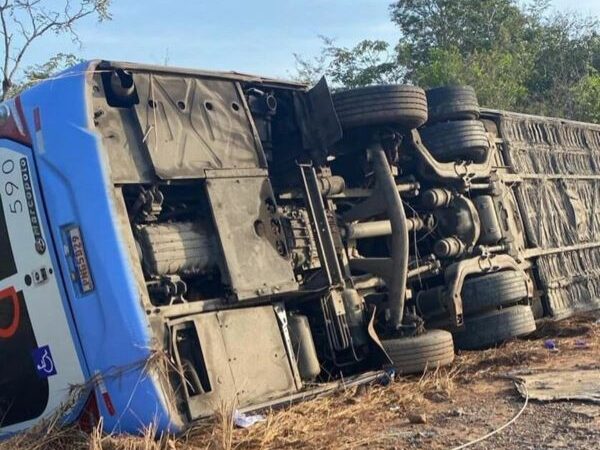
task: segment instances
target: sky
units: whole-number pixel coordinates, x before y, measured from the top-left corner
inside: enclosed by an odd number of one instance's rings
[[[53,53],[69,51],[85,59],[97,58],[160,64],[203,69],[232,70],[271,76],[288,77],[294,73],[295,63],[294,52],[305,56],[317,55],[321,47],[320,35],[334,38],[339,45],[350,46],[365,38],[395,42],[399,36],[389,17],[389,0],[114,0],[111,9],[113,21],[101,23],[86,19],[77,26],[81,46],[73,44],[68,38],[52,36],[33,45],[25,63],[30,64],[47,60]],[[570,9],[588,15],[600,16],[600,0],[553,0],[553,7],[560,9]],[[51,0],[58,5],[64,4],[64,0]]]

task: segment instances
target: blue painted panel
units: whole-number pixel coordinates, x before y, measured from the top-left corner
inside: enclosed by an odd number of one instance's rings
[[[176,418],[170,418],[161,386],[143,370],[153,347],[152,334],[131,269],[126,247],[118,229],[112,194],[112,185],[108,171],[108,159],[98,135],[93,131],[86,78],[93,65],[87,62],[25,92],[21,98],[29,130],[33,138],[36,161],[52,234],[56,242],[63,242],[62,230],[75,226],[79,228],[84,243],[94,289],[82,297],[72,282],[66,282],[65,287],[90,373],[104,373],[104,382],[115,412],[109,410],[101,395],[98,395],[98,403],[102,410],[106,430],[137,431],[155,420],[161,429],[175,428]],[[63,252],[59,252],[59,264],[67,276],[72,270],[72,260]],[[36,134],[34,114],[35,108],[39,108],[41,131]]]

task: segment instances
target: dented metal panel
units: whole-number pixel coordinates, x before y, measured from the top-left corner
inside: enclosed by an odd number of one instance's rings
[[[291,291],[297,289],[297,285],[286,246],[281,222],[277,214],[275,199],[269,180],[266,176],[259,177],[207,178],[206,187],[213,214],[217,232],[223,253],[225,266],[222,271],[225,274],[233,295],[239,300]]]
[[[564,370],[548,371],[539,373],[517,374],[514,378],[517,389],[522,396],[528,398],[540,401],[551,401],[578,400],[587,402],[600,403],[600,372],[598,369],[572,370]]]
[[[535,257],[540,284],[546,294],[547,305],[551,314],[558,318],[600,307],[600,126],[549,118],[501,112],[497,114],[506,162],[515,175],[506,177],[514,183],[514,189],[520,208],[530,249],[525,255]]]
[[[134,106],[135,115],[141,129],[143,143],[147,148],[157,176],[164,179],[174,179],[202,177],[204,169],[265,167],[265,161],[260,142],[252,125],[245,101],[236,82],[216,79],[203,79],[179,76],[136,73],[134,77],[139,103]]]
[[[93,91],[94,125],[101,138],[103,148],[107,153],[110,166],[110,175],[114,183],[151,183],[155,177],[154,171],[143,142],[144,137],[131,109],[127,108],[113,108],[107,102],[104,87],[98,76],[93,84]]]
[[[201,314],[185,320],[193,319],[199,342],[204,355],[210,390],[202,394],[190,397],[188,404],[191,418],[195,418],[211,415],[223,405],[235,404],[236,407],[244,407],[260,401],[271,400],[296,391],[297,387],[277,318],[272,306],[266,306]]]
[[[298,122],[301,128],[302,138],[304,148],[325,152],[327,148],[340,140],[343,135],[341,126],[337,117],[329,89],[325,77],[322,77],[320,81],[312,88],[307,92],[299,91],[295,93],[294,98],[295,109],[298,115],[304,119]]]

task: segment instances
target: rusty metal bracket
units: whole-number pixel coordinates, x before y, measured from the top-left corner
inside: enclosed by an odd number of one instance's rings
[[[533,283],[530,278],[526,273],[512,257],[508,255],[488,255],[463,260],[453,264],[448,267],[444,276],[447,288],[444,290],[443,297],[452,317],[454,326],[461,326],[463,323],[462,299],[461,294],[465,278],[471,274],[489,273],[505,269],[511,269],[520,272],[525,280],[527,286],[528,298],[532,298],[534,291]]]
[[[423,143],[418,130],[412,129],[409,138],[413,146],[427,165],[432,169],[436,176],[445,179],[461,180],[464,184],[469,185],[472,179],[488,178],[491,174],[492,170],[493,155],[493,151],[488,152],[487,158],[483,163],[457,162],[453,162],[443,163],[438,161],[430,152]]]

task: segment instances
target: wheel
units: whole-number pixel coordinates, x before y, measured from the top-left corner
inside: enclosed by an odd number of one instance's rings
[[[428,368],[433,369],[450,364],[454,359],[454,348],[452,335],[449,332],[441,330],[430,330],[418,336],[386,340],[382,341],[383,346],[393,362],[393,366],[399,374],[406,374],[421,373]]]
[[[423,142],[427,148],[435,158],[442,162],[449,162],[459,159],[472,160],[477,163],[483,162],[486,158],[490,147],[485,128],[482,122],[475,120],[464,120],[466,121],[445,122],[425,127],[420,132]]]
[[[461,294],[464,314],[467,315],[514,304],[526,298],[528,294],[526,281],[520,272],[512,270],[486,274],[475,278],[470,278],[465,280]]]
[[[465,324],[463,330],[454,334],[454,338],[457,348],[467,350],[471,350],[488,348],[501,343],[509,339],[529,334],[536,330],[535,321],[531,307],[527,305],[518,305],[503,309],[491,311],[480,315],[465,318]]]
[[[414,86],[400,85],[381,85],[377,86],[370,86],[347,90],[334,93],[332,97],[337,114],[343,129],[349,129],[366,126],[395,125],[406,128],[417,128],[423,125],[427,120],[427,103],[425,92],[420,88]]]
[[[429,124],[445,121],[452,120],[467,120],[478,119],[480,114],[480,110],[475,90],[469,86],[444,86],[436,88],[430,89],[426,91],[428,106]]]

